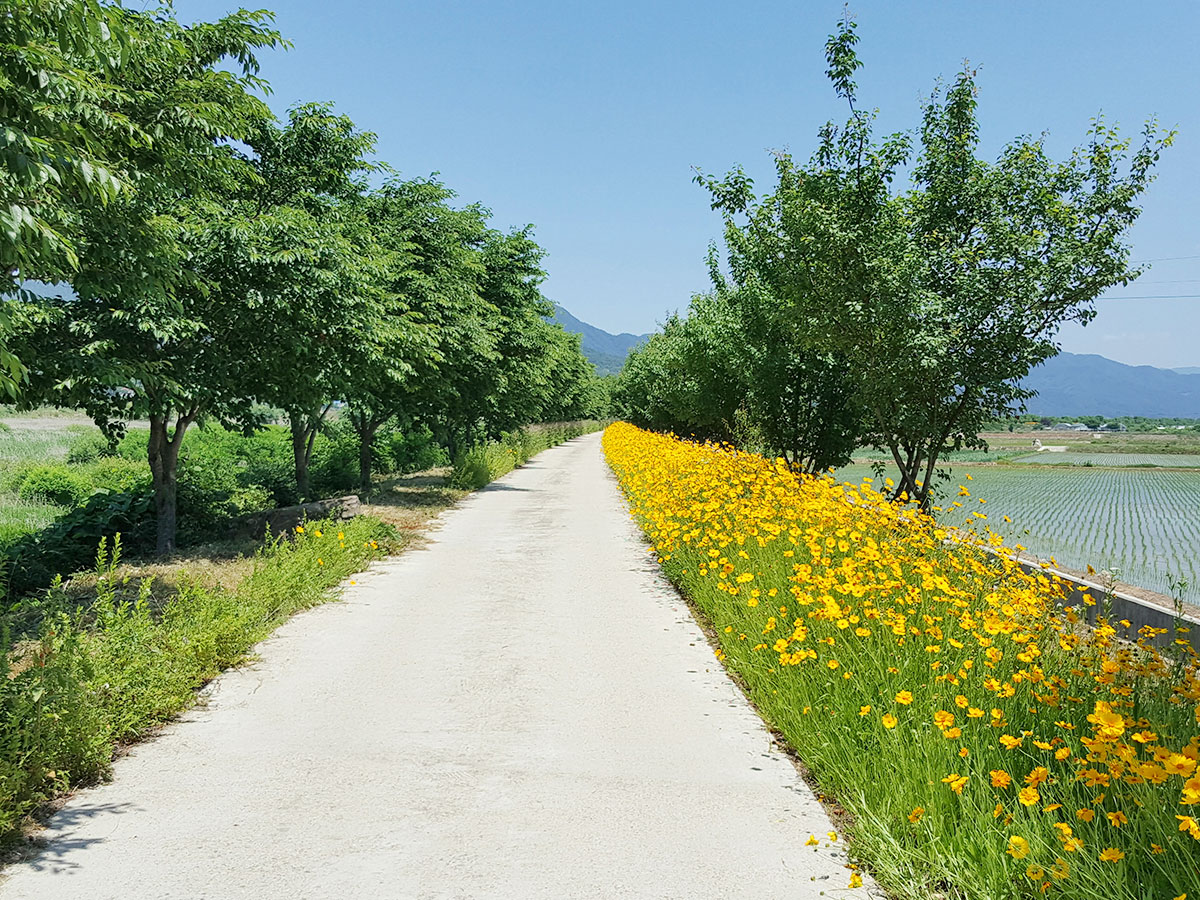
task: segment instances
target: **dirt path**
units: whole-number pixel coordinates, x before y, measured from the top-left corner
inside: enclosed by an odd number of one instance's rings
[[[44,854],[9,870],[0,900],[71,898],[523,898],[798,898],[866,896],[866,889],[850,890],[841,846],[825,839],[831,823],[714,658],[696,623],[653,567],[602,460],[597,434],[555,448],[449,511],[431,543],[380,566],[346,591],[345,600],[296,617],[261,647],[261,661],[215,681],[206,703],[117,763],[114,782],[77,795],[53,822]],[[804,846],[811,833],[821,837],[820,847]]]

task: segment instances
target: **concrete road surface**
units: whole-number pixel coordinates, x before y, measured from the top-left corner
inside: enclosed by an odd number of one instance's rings
[[[332,898],[753,898],[866,897],[868,888],[850,889],[841,842],[830,844],[826,814],[717,662],[685,606],[656,572],[592,435],[548,451],[446,513],[430,544],[377,566],[336,602],[295,617],[260,647],[261,659],[212,683],[201,705],[117,763],[112,783],[79,793],[53,821],[41,856],[6,870],[0,900],[136,898]],[[811,833],[821,837],[821,847],[804,846]]]

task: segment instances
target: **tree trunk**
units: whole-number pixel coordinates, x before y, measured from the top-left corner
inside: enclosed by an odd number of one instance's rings
[[[297,417],[289,414],[289,425],[291,430],[295,476],[298,497],[302,501],[308,499],[310,494],[309,463],[311,448],[309,437],[310,430],[309,425],[302,417]]]
[[[169,414],[150,416],[150,438],[148,448],[148,461],[151,469],[156,515],[156,553],[161,556],[168,555],[176,550],[177,510],[177,486],[178,460],[184,434],[188,426],[194,420],[196,411],[177,417],[173,434],[168,433]]]
[[[332,405],[328,403],[317,412],[287,412],[292,439],[295,475],[298,493],[301,500],[311,499],[311,488],[309,468],[316,437]]]
[[[356,421],[355,425],[360,443],[360,487],[363,492],[370,492],[372,485],[372,449],[375,436],[378,429],[382,422],[367,415]]]

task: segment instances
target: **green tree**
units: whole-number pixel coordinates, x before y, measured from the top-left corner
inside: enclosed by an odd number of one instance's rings
[[[116,169],[138,172],[135,188],[103,202],[79,206],[77,268],[70,280],[75,294],[48,300],[26,300],[15,337],[29,363],[30,390],[21,398],[28,405],[44,402],[84,409],[108,432],[119,432],[129,418],[147,418],[150,425],[148,458],[153,478],[160,554],[175,547],[177,468],[184,432],[203,415],[249,426],[254,423],[254,389],[248,365],[228,353],[236,334],[257,326],[256,315],[239,294],[212,283],[197,261],[225,223],[223,205],[240,184],[256,176],[230,142],[249,140],[272,119],[268,108],[250,92],[262,86],[254,51],[282,43],[267,14],[240,12],[214,22],[182,26],[165,11],[152,16],[125,11],[124,27],[130,45],[120,67],[105,75],[113,108],[154,141],[128,149]],[[234,73],[220,68],[231,60],[237,65]]]
[[[670,316],[661,330],[631,352],[619,377],[613,400],[618,414],[641,426],[706,440],[737,441],[748,388],[742,362],[741,341],[738,322],[729,305],[716,294],[701,294],[693,298],[687,317]]]
[[[896,493],[928,507],[940,456],[950,449],[984,446],[978,432],[983,423],[1021,411],[1029,394],[1019,383],[1029,370],[1057,353],[1055,336],[1062,323],[1091,321],[1096,297],[1112,285],[1127,284],[1142,271],[1131,265],[1124,236],[1141,211],[1136,202],[1151,180],[1152,168],[1173,137],[1148,124],[1136,149],[1101,120],[1095,122],[1084,145],[1063,162],[1050,159],[1040,138],[1019,137],[1008,144],[993,164],[978,158],[975,73],[967,68],[925,104],[915,159],[909,135],[894,135],[878,143],[872,138],[873,117],[858,109],[853,75],[859,67],[853,22],[846,20],[827,44],[828,76],[851,110],[845,126],[824,125],[814,157],[805,165],[778,153],[776,190],[759,200],[742,171],[707,181],[715,207],[727,215],[732,266],[755,275],[787,308],[804,345],[814,353],[836,353],[869,417],[869,440],[890,452],[901,474]],[[891,184],[911,160],[911,185],[897,193]]]
[[[23,281],[61,282],[78,266],[75,209],[79,204],[106,203],[127,186],[131,173],[119,171],[116,162],[126,150],[149,144],[150,136],[120,110],[121,90],[109,78],[130,51],[123,10],[89,0],[0,0],[0,199],[0,260],[5,280],[0,282],[0,300],[20,295]],[[0,388],[13,397],[25,370],[2,340],[12,316],[8,304],[0,302]]]
[[[365,218],[378,246],[390,256],[385,286],[393,308],[387,322],[413,321],[422,325],[419,348],[412,345],[413,332],[396,327],[381,334],[378,356],[387,365],[354,367],[347,382],[348,416],[360,443],[360,482],[363,490],[371,489],[372,447],[377,431],[394,418],[403,426],[426,424],[454,450],[454,433],[448,426],[447,410],[482,389],[488,366],[496,362],[495,335],[486,327],[490,311],[478,291],[483,272],[480,250],[486,231],[484,210],[475,205],[456,210],[448,204],[455,194],[435,179],[391,179],[366,199]]]
[[[310,495],[309,465],[316,437],[335,400],[345,398],[354,370],[395,366],[381,355],[403,351],[397,342],[413,325],[388,297],[389,255],[378,246],[365,215],[366,174],[378,168],[367,159],[375,147],[375,135],[359,131],[348,117],[336,115],[328,104],[306,104],[293,109],[283,127],[268,123],[251,141],[250,163],[258,178],[246,182],[229,204],[228,228],[203,257],[217,264],[210,278],[244,294],[244,304],[257,310],[260,328],[235,330],[242,343],[236,356],[252,362],[257,370],[258,399],[285,411],[291,432],[297,488],[302,498]]]

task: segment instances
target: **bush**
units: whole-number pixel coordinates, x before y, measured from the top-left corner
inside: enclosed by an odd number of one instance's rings
[[[136,550],[148,550],[153,547],[154,527],[151,496],[148,491],[120,493],[101,491],[91,496],[85,504],[67,513],[42,530],[16,540],[8,547],[10,596],[18,596],[46,587],[57,573],[74,573],[87,566],[94,557],[96,545],[103,539],[111,540],[119,533],[123,536],[125,545]]]
[[[315,441],[310,464],[310,480],[314,496],[329,496],[346,493],[354,489],[358,482],[358,440],[352,428],[345,423],[337,421],[326,425]]]
[[[89,480],[64,465],[37,465],[24,470],[17,485],[17,493],[23,500],[45,502],[68,507],[75,507],[92,493],[92,486]]]
[[[87,463],[105,457],[111,457],[116,455],[116,445],[98,431],[89,431],[73,439],[68,450],[66,460],[68,464],[78,464]]]
[[[148,464],[144,461],[137,462],[113,456],[97,458],[90,462],[80,465],[76,470],[78,474],[88,480],[93,489],[121,493],[138,491],[148,488],[152,482]]]
[[[392,429],[380,435],[375,442],[374,459],[376,470],[382,474],[406,474],[449,464],[450,460],[444,448],[437,443],[431,431],[425,426],[409,431]]]

